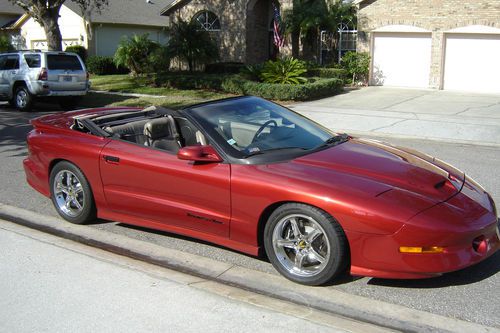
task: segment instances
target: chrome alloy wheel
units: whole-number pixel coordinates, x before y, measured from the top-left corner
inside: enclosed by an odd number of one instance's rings
[[[303,277],[310,277],[321,273],[326,266],[330,256],[330,244],[326,233],[319,223],[311,217],[300,214],[293,214],[284,217],[276,224],[272,236],[272,242],[277,258],[282,266],[292,274]]]
[[[21,89],[17,92],[16,97],[16,103],[18,107],[23,108],[28,104],[28,98],[29,98],[26,91],[22,89]]]
[[[61,212],[70,217],[76,217],[82,212],[85,206],[85,200],[84,191],[81,182],[75,174],[67,170],[62,170],[57,173],[53,186],[53,191],[58,208]]]

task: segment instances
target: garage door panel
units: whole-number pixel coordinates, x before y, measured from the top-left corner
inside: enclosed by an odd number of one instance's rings
[[[457,34],[446,36],[446,44],[443,88],[449,90],[457,90],[477,92],[496,93],[500,93],[500,35]]]
[[[429,79],[431,58],[431,34],[395,33],[379,33],[374,36],[373,63],[371,84],[391,86],[414,87],[428,87],[429,83]]]

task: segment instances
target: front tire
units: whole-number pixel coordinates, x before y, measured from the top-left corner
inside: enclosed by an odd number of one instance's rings
[[[301,284],[317,286],[324,284],[331,280],[344,271],[348,263],[348,244],[344,233],[341,227],[335,219],[325,212],[319,209],[308,205],[296,203],[289,203],[278,207],[270,216],[264,230],[264,244],[267,255],[274,268],[288,279]]]
[[[28,88],[23,85],[16,88],[13,100],[15,107],[21,111],[30,111],[33,105],[34,99]]]
[[[94,200],[90,186],[86,178],[79,168],[70,162],[63,161],[55,165],[50,174],[50,179],[51,199],[59,215],[69,222],[76,224],[84,224],[92,221],[96,219],[96,209]]]

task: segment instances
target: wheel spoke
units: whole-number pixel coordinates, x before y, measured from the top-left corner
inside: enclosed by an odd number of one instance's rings
[[[322,235],[322,233],[321,231],[317,229],[313,229],[313,231],[309,232],[307,235],[307,240],[309,243],[313,243],[315,239],[321,235]]]
[[[293,231],[295,238],[298,238],[302,236],[302,234],[299,228],[298,222],[296,218],[291,218],[289,221]]]
[[[325,263],[325,258],[321,255],[313,248],[311,247],[309,254],[309,258],[310,258],[317,261],[322,264],[324,261]]]
[[[65,207],[69,210],[71,210],[71,208],[72,210],[71,205],[72,200],[68,195],[65,200]]]
[[[82,206],[79,201],[75,198],[75,199],[72,200],[72,201],[79,211],[80,210],[82,209]]]
[[[286,239],[278,239],[277,241],[277,245],[281,247],[290,248],[295,248],[295,241]]]
[[[295,267],[298,269],[302,270],[303,266],[304,258],[305,258],[304,254],[300,251],[297,251],[295,257]]]
[[[83,192],[83,189],[81,184],[79,183],[78,182],[75,186],[74,191],[75,195],[80,193]]]

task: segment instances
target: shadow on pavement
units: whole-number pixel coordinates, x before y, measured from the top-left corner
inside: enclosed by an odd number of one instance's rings
[[[440,288],[452,286],[466,285],[478,282],[491,277],[498,273],[500,270],[500,252],[497,252],[496,254],[478,264],[458,271],[445,274],[442,276],[434,278],[417,280],[395,280],[373,278],[367,283],[371,285],[401,288]]]

